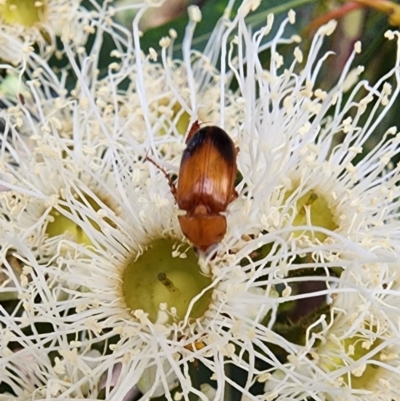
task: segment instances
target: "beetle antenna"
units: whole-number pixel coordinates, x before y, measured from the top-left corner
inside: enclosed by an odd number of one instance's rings
[[[172,193],[176,200],[176,188],[174,182],[173,182],[171,177],[167,172],[167,171],[151,158],[148,155],[148,151],[146,155],[146,160],[150,162],[162,172],[166,178],[170,187]]]

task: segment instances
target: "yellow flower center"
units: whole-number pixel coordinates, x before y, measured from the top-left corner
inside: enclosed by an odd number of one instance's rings
[[[298,199],[296,203],[296,210],[293,222],[294,226],[310,225],[327,229],[333,231],[338,228],[338,226],[335,221],[331,210],[326,199],[315,191],[311,190]],[[327,235],[317,230],[298,230],[294,232],[294,236],[299,237],[305,235],[312,239],[316,239],[322,242],[327,238]],[[294,191],[288,191],[285,195],[285,201],[292,195]]]
[[[159,239],[151,243],[143,254],[128,263],[125,269],[122,280],[122,288],[123,298],[128,308],[133,311],[142,310],[147,313],[150,321],[168,323],[183,320],[194,297],[200,294],[211,283],[211,279],[202,275],[198,264],[198,260],[192,248],[181,254],[176,248],[176,243],[171,239]],[[211,291],[208,290],[194,302],[189,315],[194,319],[201,317],[208,308],[211,298]]]
[[[63,206],[57,209],[53,208],[49,214],[53,219],[48,224],[46,228],[46,234],[50,237],[61,235],[67,233],[72,239],[78,243],[86,245],[93,245],[79,222],[78,223],[70,219],[69,214],[71,214],[71,208]],[[77,198],[77,202],[88,205],[94,212],[98,212],[101,208],[100,206],[92,197],[87,196],[83,199]],[[100,227],[97,222],[92,219],[88,218],[86,219],[94,229],[100,231]],[[113,222],[110,219],[106,218],[104,219],[109,225],[114,226]],[[84,219],[80,212],[75,213],[83,223]]]
[[[385,351],[384,349],[379,352],[372,352],[383,343],[377,338],[372,340],[368,339],[361,335],[356,335],[353,337],[342,341],[338,343],[333,342],[326,344],[323,348],[328,351],[329,356],[322,356],[320,360],[323,366],[331,372],[346,365],[350,362],[359,360],[369,353],[373,353],[373,355],[368,357],[368,362],[377,361],[380,363],[381,359],[385,357]],[[372,389],[379,378],[383,368],[373,363],[366,363],[357,366],[352,370],[342,376],[343,382],[354,389],[367,390]],[[331,356],[336,352],[340,349],[349,357],[349,362],[338,356]]]
[[[47,5],[44,0],[6,0],[5,2],[1,2],[0,7],[0,15],[4,22],[11,25],[16,24],[21,25],[25,27],[31,27],[43,21],[44,19],[47,8]]]

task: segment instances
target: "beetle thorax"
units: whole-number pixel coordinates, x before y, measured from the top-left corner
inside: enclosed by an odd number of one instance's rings
[[[181,228],[185,236],[193,243],[195,247],[205,252],[211,245],[221,242],[226,232],[227,226],[225,216],[217,214],[208,214],[207,213],[200,215],[183,215],[178,217]]]

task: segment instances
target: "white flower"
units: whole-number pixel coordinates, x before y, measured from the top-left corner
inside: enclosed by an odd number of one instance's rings
[[[400,370],[399,361],[400,344],[398,327],[393,323],[398,320],[399,290],[398,285],[394,283],[392,287],[384,289],[381,287],[369,288],[356,282],[357,275],[348,270],[341,276],[336,288],[329,290],[334,299],[328,315],[322,315],[318,332],[310,330],[304,347],[299,347],[296,352],[289,355],[286,362],[281,368],[265,378],[265,392],[268,399],[284,400],[289,399],[324,398],[330,400],[352,399],[357,400],[371,400],[375,399],[388,400],[398,397],[397,378]]]
[[[25,59],[26,55],[34,50],[33,45],[37,45],[40,54],[47,57],[53,54],[57,49],[57,38],[71,43],[75,50],[86,44],[88,35],[94,33],[99,21],[109,16],[107,7],[96,6],[92,12],[82,6],[80,1],[74,0],[43,0],[39,1],[29,0],[3,0],[0,5],[0,44],[0,59],[15,66]],[[61,59],[62,51],[55,55]]]
[[[66,349],[60,344],[57,348],[57,354],[62,356],[50,357],[54,344],[61,340],[66,340],[67,337],[58,332],[48,335],[46,341],[42,342],[35,335],[27,336],[23,339],[13,334],[11,330],[19,330],[18,326],[11,326],[4,332],[5,336],[0,353],[3,364],[1,370],[2,384],[7,390],[0,395],[0,400],[54,400],[64,397],[68,399],[85,399],[98,396],[98,383],[93,381],[89,376],[95,367],[95,362],[100,352],[93,350],[78,352],[77,348],[70,347]],[[16,339],[19,341],[17,349],[13,343],[12,350],[6,346]],[[79,347],[79,341],[75,341],[75,345]]]
[[[183,44],[184,62],[171,60],[171,46],[175,33],[161,40],[160,64],[154,49],[146,56],[141,52],[137,18],[133,24],[134,44],[114,34],[121,62],[110,65],[106,78],[98,78],[96,53],[76,63],[71,47],[63,44],[79,83],[70,94],[62,92],[62,84],[46,68],[46,61],[36,56],[34,71],[27,67],[28,76],[36,74],[39,84],[26,83],[30,92],[26,102],[16,105],[10,99],[2,115],[6,126],[0,185],[4,188],[0,210],[7,228],[1,232],[4,261],[12,250],[29,276],[22,287],[13,279],[20,301],[14,311],[4,313],[2,357],[19,366],[22,356],[35,350],[44,359],[51,357],[56,373],[39,362],[34,377],[48,371],[48,379],[32,384],[32,374],[15,381],[16,372],[4,369],[5,380],[14,384],[13,393],[31,392],[31,398],[40,399],[46,391],[60,398],[98,397],[102,391],[109,400],[122,400],[133,388],[141,391],[143,400],[164,394],[169,398],[225,399],[233,387],[245,399],[346,399],[392,398],[399,367],[399,223],[399,168],[390,165],[391,156],[399,151],[399,137],[392,128],[387,134],[390,138],[357,164],[353,161],[399,94],[399,58],[391,71],[372,87],[366,81],[354,82],[350,69],[360,45],[356,47],[336,87],[324,93],[316,84],[324,55],[320,55],[323,37],[333,32],[331,23],[316,34],[307,60],[296,47],[292,59],[285,61],[276,48],[296,42],[297,38],[285,39],[285,26],[295,18],[292,12],[272,39],[267,36],[273,22],[270,16],[266,27],[254,33],[245,24],[245,16],[258,2],[244,2],[231,22],[227,12],[215,30],[203,55],[190,50],[194,28],[200,18],[198,10],[193,8]],[[197,118],[223,127],[239,147],[238,168],[242,177],[236,188],[240,196],[227,207],[228,230],[215,255],[200,255],[199,261],[179,228],[176,203],[164,175],[144,159],[149,149],[162,167],[176,173],[184,144],[183,134]],[[272,62],[266,71],[257,54],[269,48]],[[208,386],[201,386],[195,371],[196,365],[206,372]],[[88,351],[101,350],[89,364],[85,362]],[[360,126],[360,117],[372,104],[366,124]],[[8,341],[20,344],[22,351],[10,352]],[[128,77],[131,83],[125,91],[117,85]],[[229,90],[233,78],[238,82],[238,91]],[[40,331],[43,324],[52,326],[51,333]],[[351,90],[349,100],[343,101],[344,90]],[[52,98],[50,88],[56,88],[57,98]],[[220,53],[221,69],[215,69]],[[10,263],[4,266],[12,277]],[[342,143],[335,139],[344,133]],[[388,33],[389,40],[399,33]]]

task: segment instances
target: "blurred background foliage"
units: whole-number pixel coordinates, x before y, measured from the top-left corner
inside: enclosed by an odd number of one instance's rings
[[[333,35],[326,39],[324,51],[332,51],[336,55],[329,57],[319,78],[319,86],[323,89],[333,88],[357,40],[362,42],[362,53],[355,58],[354,67],[361,65],[365,66],[365,72],[360,76],[373,84],[394,66],[396,55],[393,43],[384,38],[384,33],[389,29],[398,29],[400,25],[400,6],[396,1],[376,0],[358,0],[352,1],[340,0],[261,0],[259,8],[248,17],[248,23],[256,29],[266,22],[269,13],[275,14],[275,29],[279,26],[279,22],[285,18],[289,10],[296,10],[296,24],[286,30],[287,38],[296,33],[302,37],[301,49],[305,52],[309,49],[313,35],[317,28],[332,19],[338,20],[338,26]],[[143,31],[142,46],[145,53],[151,47],[158,48],[159,39],[167,35],[172,27],[178,34],[174,48],[174,56],[181,58],[181,46],[187,21],[187,6],[194,4],[199,6],[202,12],[202,21],[197,26],[192,47],[197,50],[203,50],[211,33],[229,1],[225,0],[167,0],[161,9],[151,9],[144,17],[141,24],[141,30]],[[389,127],[398,125],[400,110],[400,101],[397,100],[384,121],[365,145],[363,154],[359,155],[360,159],[374,147]],[[134,17],[134,12],[124,12],[115,15],[128,29]],[[285,52],[291,58],[292,47],[288,46],[279,50],[285,58]],[[269,64],[269,54],[260,55],[267,69]],[[118,0],[117,5],[131,3],[136,0]],[[231,13],[236,12],[241,1],[237,1]],[[395,156],[392,162],[400,162],[400,156]],[[368,118],[368,111],[364,118]]]

